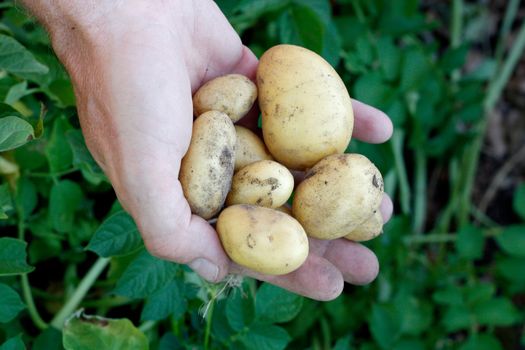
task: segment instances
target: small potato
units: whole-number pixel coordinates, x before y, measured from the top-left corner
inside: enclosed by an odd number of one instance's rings
[[[292,45],[279,45],[271,48],[261,57],[257,72],[258,101],[262,114],[262,126],[264,141],[270,152],[278,162],[293,170],[304,170],[313,166],[322,159],[330,155],[344,152],[351,139],[354,119],[351,100],[344,83],[330,64],[317,54],[307,49]]]
[[[293,215],[301,224],[309,236],[321,239],[335,239],[343,237],[363,223],[377,211],[381,202],[383,194],[383,179],[378,169],[364,156],[357,154],[342,154],[327,157],[315,165],[306,175],[305,180],[296,188],[292,209]]]
[[[223,210],[219,216],[216,227],[219,237],[228,256],[236,263],[263,274],[280,275],[289,273],[301,266],[308,256],[309,245],[306,233],[297,220],[286,214],[276,210],[252,205],[234,205]]]
[[[261,160],[246,166],[237,172],[233,177],[231,190],[227,196],[226,203],[228,206],[236,204],[250,204],[273,208],[279,207],[286,203],[292,192],[294,187],[294,180],[293,176],[287,168],[277,162],[270,160]]]
[[[212,110],[220,111],[227,114],[233,122],[236,122],[248,113],[257,97],[257,89],[255,84],[245,76],[237,74],[230,74],[221,76],[209,81],[200,88],[193,96],[193,102],[194,114],[198,116],[203,113]]]
[[[184,193],[193,213],[198,215],[205,219],[209,219],[216,215],[222,207],[230,189],[234,168],[234,149],[236,141],[235,129],[231,120],[226,114],[216,111],[211,111],[203,114],[197,118],[193,124],[192,138],[188,151],[182,160],[179,177]]]
[[[371,240],[376,237],[382,233],[383,223],[383,219],[380,211],[378,209],[374,214],[350,233],[343,237],[349,240],[358,242]]]
[[[255,133],[248,129],[239,125],[235,125],[235,128],[237,136],[235,159],[235,172],[249,164],[261,160],[273,160],[273,158],[260,138]]]

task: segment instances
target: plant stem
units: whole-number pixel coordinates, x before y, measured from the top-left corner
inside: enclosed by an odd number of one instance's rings
[[[403,154],[404,132],[403,130],[395,130],[393,134],[391,144],[394,156],[395,163],[395,167],[398,177],[400,189],[400,198],[402,213],[405,214],[410,214],[410,196],[411,198],[410,189]]]
[[[27,274],[21,274],[21,284],[23,297],[27,307],[30,317],[37,328],[43,330],[47,328],[48,324],[43,320],[38,311],[36,307],[32,293],[31,288]],[[19,215],[18,228],[18,238],[23,241],[25,237],[25,218],[23,217],[21,208],[19,206],[18,211]]]
[[[504,44],[507,37],[510,31],[511,27],[518,12],[520,0],[510,0],[507,6],[499,36],[495,52],[495,57],[498,62],[500,62],[504,52],[505,45]]]
[[[215,302],[215,297],[212,297],[211,304],[209,308],[206,323],[205,335],[204,342],[204,350],[208,350],[209,348],[209,344],[211,332],[211,327],[213,314]]]
[[[90,288],[100,275],[108,264],[111,259],[107,258],[99,257],[92,267],[81,281],[69,300],[65,303],[61,310],[59,311],[51,322],[52,326],[58,329],[62,329],[64,323],[67,317],[76,310],[77,306],[78,307]]]
[[[486,129],[489,114],[495,106],[501,95],[504,88],[508,82],[513,71],[525,48],[525,23],[523,23],[509,54],[501,68],[495,76],[489,86],[486,98],[484,102],[485,117],[478,126],[478,136],[467,150],[464,155],[465,172],[463,178],[463,190],[459,206],[458,217],[459,225],[461,226],[467,223],[469,215],[470,200],[481,149]]]
[[[351,3],[354,10],[356,16],[359,22],[364,23],[365,23],[365,18],[363,10],[361,6],[358,1],[352,1]]]
[[[420,234],[423,232],[426,219],[426,215],[427,173],[427,159],[422,149],[420,147],[414,151],[415,157],[415,193],[413,210],[414,214],[413,229],[416,234]]]
[[[464,8],[462,0],[454,0],[452,5],[451,28],[450,26],[451,38],[451,46],[454,48],[460,46],[461,40],[461,36],[463,24],[463,8]]]
[[[70,174],[79,170],[78,168],[71,168],[63,171],[54,173],[36,172],[31,172],[30,171],[29,176],[33,177],[46,178],[60,177],[63,176]]]

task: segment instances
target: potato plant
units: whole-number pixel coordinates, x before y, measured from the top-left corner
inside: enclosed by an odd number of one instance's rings
[[[103,348],[95,338],[116,349],[381,349],[518,349],[525,346],[523,302],[525,253],[525,183],[511,186],[507,200],[496,202],[505,216],[477,210],[480,177],[491,177],[495,174],[482,171],[485,157],[478,162],[488,118],[498,102],[507,101],[507,82],[514,72],[525,45],[525,30],[519,16],[519,1],[498,2],[454,1],[450,4],[407,0],[395,1],[221,0],[216,1],[245,42],[259,56],[270,47],[284,43],[300,45],[320,54],[339,73],[351,96],[385,110],[395,123],[395,135],[388,144],[370,146],[353,140],[347,152],[363,154],[376,165],[396,205],[395,217],[385,226],[383,234],[367,244],[378,256],[382,270],[373,285],[347,288],[341,297],[331,302],[316,302],[251,279],[231,279],[215,286],[204,282],[184,266],[154,258],[145,250],[133,219],[121,209],[104,174],[87,151],[77,120],[71,83],[49,47],[45,32],[11,0],[0,4],[0,349],[84,349]],[[241,149],[247,157],[270,159],[268,151],[261,145]]]

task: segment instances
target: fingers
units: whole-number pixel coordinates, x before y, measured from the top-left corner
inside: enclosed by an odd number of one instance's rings
[[[344,286],[343,277],[338,269],[334,265],[324,258],[314,254],[310,254],[304,264],[298,269],[288,274],[280,276],[272,276],[260,274],[237,265],[233,264],[231,270],[234,273],[245,275],[276,285],[293,292],[315,300],[325,301],[334,299],[341,294]]]
[[[385,193],[383,196],[382,201],[380,205],[380,209],[383,219],[383,223],[386,224],[390,219],[392,215],[393,211],[393,204],[391,199],[388,194]]]
[[[370,143],[382,143],[386,141],[391,137],[393,130],[393,126],[391,121],[385,113],[373,107],[353,99],[352,101],[352,105],[354,113],[354,127],[353,136],[362,141]]]
[[[330,241],[323,256],[339,269],[346,282],[356,285],[364,285],[370,283],[376,278],[379,271],[379,264],[376,256],[370,249],[358,243],[343,238]]]

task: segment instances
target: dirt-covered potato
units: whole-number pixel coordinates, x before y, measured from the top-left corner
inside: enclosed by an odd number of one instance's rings
[[[289,273],[300,267],[307,257],[309,244],[305,231],[294,218],[277,210],[251,205],[234,205],[223,210],[218,218],[216,228],[224,249],[230,258],[238,264],[261,273],[273,275],[280,275]]]
[[[370,240],[376,237],[382,233],[383,223],[383,219],[379,208],[373,215],[351,232],[343,238],[358,242]]]
[[[286,203],[292,192],[294,187],[294,180],[293,176],[287,168],[277,162],[270,160],[261,160],[246,166],[238,171],[233,177],[231,189],[226,200],[226,205],[243,204],[250,204],[273,208],[279,207]]]
[[[257,97],[257,89],[255,84],[245,76],[237,74],[230,74],[221,76],[209,81],[200,88],[193,96],[193,102],[194,114],[198,116],[203,113],[212,110],[216,110],[225,113],[235,122],[240,119],[248,113]]]
[[[192,138],[188,151],[182,160],[179,178],[186,198],[190,205],[192,212],[206,219],[211,218],[217,214],[222,207],[230,189],[234,168],[234,160],[236,137],[235,131],[232,121],[226,114],[216,111],[211,111],[203,114],[197,118],[193,124]]]
[[[379,171],[370,160],[360,154],[340,154],[327,157],[318,163],[308,171],[304,180],[296,189],[292,209],[294,217],[301,223],[308,235],[321,239],[336,239],[344,236],[351,232],[373,215],[380,205],[383,194],[383,180]]]
[[[311,51],[301,47],[290,45],[277,45],[265,52],[261,58],[257,71],[257,83],[259,103],[262,114],[262,127],[265,144],[275,159],[290,169],[303,170],[312,166],[328,155],[344,152],[351,139],[354,119],[350,97],[343,82],[335,70],[322,57]]]
[[[248,129],[239,125],[235,125],[235,127],[237,138],[235,158],[235,171],[236,171],[254,162],[261,160],[273,160],[273,158],[260,138],[255,133]]]

